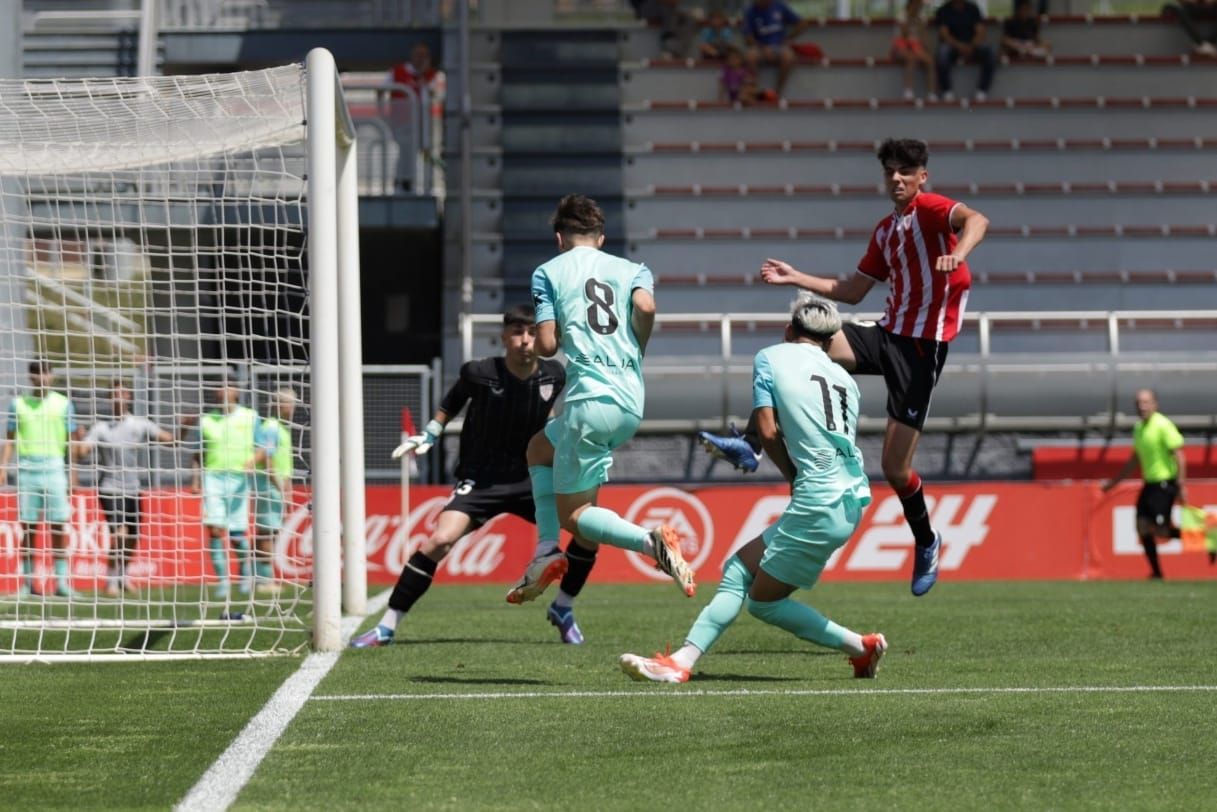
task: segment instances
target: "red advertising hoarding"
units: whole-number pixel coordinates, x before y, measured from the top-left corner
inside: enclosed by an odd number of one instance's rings
[[[929,485],[927,499],[932,521],[945,539],[940,561],[944,580],[1143,578],[1148,573],[1133,521],[1137,485],[1131,482],[1106,495],[1092,483],[981,483]],[[782,486],[714,486],[681,488],[665,486],[607,486],[600,502],[641,525],[672,524],[682,534],[686,558],[695,565],[700,580],[717,581],[723,561],[742,544],[759,534],[785,507],[788,492]],[[136,581],[197,582],[211,576],[197,495],[160,489],[144,495],[145,528],[131,570]],[[367,487],[368,575],[372,583],[391,583],[433,527],[450,493],[445,487],[412,487],[409,531],[400,514],[401,494],[396,486]],[[909,574],[912,542],[898,500],[887,487],[875,486],[873,500],[853,538],[830,559],[823,579],[842,581],[904,580]],[[440,567],[439,582],[514,583],[533,553],[534,527],[512,516],[501,516],[460,542]],[[68,532],[74,584],[78,589],[99,588],[111,539],[91,490],[73,494],[74,517]],[[275,547],[276,567],[281,577],[307,579],[312,542],[307,492],[298,488]],[[0,493],[0,592],[17,588],[19,534],[13,493]],[[664,580],[644,557],[605,547],[592,578],[601,582],[641,582]],[[1179,540],[1159,546],[1167,578],[1207,578],[1217,576],[1203,553],[1185,552]],[[1189,482],[1188,493],[1192,502],[1217,512],[1217,482]],[[37,565],[44,576],[51,571],[47,538],[39,533]]]

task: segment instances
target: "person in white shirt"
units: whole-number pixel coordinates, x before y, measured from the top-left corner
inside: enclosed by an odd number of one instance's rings
[[[142,456],[151,442],[167,443],[175,440],[174,434],[146,418],[132,413],[132,392],[119,380],[114,380],[111,391],[112,418],[98,421],[75,447],[75,457],[80,460],[96,452],[99,474],[97,485],[98,497],[111,534],[105,594],[117,598],[121,591],[137,594],[127,575],[127,569],[138,542],[141,524],[140,501],[145,479],[140,475],[148,469]]]

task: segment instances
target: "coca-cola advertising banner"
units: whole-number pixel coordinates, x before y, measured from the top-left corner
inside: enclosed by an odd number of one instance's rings
[[[957,580],[1143,578],[1148,572],[1133,521],[1138,483],[1128,483],[1105,495],[1090,483],[929,484],[927,497],[932,523],[943,534],[942,577]],[[717,581],[725,558],[779,517],[789,499],[787,489],[779,485],[684,487],[665,486],[605,486],[600,502],[640,525],[672,524],[682,536],[684,555],[696,568],[700,580]],[[211,577],[198,495],[160,489],[143,495],[144,527],[129,573],[136,582],[197,582]],[[368,573],[372,583],[392,583],[410,556],[432,531],[451,493],[446,487],[418,486],[411,488],[409,522],[402,522],[402,492],[395,486],[371,486],[366,489]],[[829,560],[824,580],[903,580],[909,575],[912,541],[898,498],[886,487],[874,486],[874,498],[853,538]],[[533,554],[534,526],[513,516],[500,516],[458,543],[439,568],[439,582],[510,583],[517,579]],[[73,493],[73,519],[67,532],[74,584],[79,589],[97,588],[103,580],[111,538],[91,490]],[[283,528],[274,541],[276,569],[281,578],[308,579],[312,543],[307,491],[297,488]],[[13,492],[0,493],[0,592],[18,587],[20,531]],[[592,580],[603,582],[665,581],[646,557],[605,547],[599,557]],[[1185,551],[1178,539],[1158,546],[1166,577],[1207,578],[1217,575],[1202,552]],[[1217,513],[1217,481],[1188,483],[1189,502]],[[48,539],[39,531],[35,561],[41,578],[52,570]]]

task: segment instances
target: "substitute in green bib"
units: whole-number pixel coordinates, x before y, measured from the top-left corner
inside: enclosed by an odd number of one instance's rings
[[[255,572],[258,592],[272,594],[277,591],[273,573],[273,542],[283,525],[285,502],[290,499],[293,470],[293,449],[291,427],[297,398],[294,388],[283,387],[274,392],[272,404],[274,416],[261,419],[257,433],[256,444],[262,455],[254,474],[255,508]]]
[[[6,442],[0,457],[0,486],[6,485],[14,447],[17,453],[19,519],[23,529],[22,554],[23,594],[43,594],[42,583],[35,570],[34,555],[36,526],[45,516],[54,549],[55,594],[62,597],[72,597],[67,550],[66,525],[71,517],[69,486],[72,475],[69,469],[69,446],[72,439],[80,439],[82,431],[76,424],[74,407],[68,397],[51,389],[54,377],[50,364],[45,361],[34,361],[29,364],[32,392],[14,398],[10,403]]]
[[[1135,396],[1135,405],[1140,419],[1133,428],[1134,453],[1116,475],[1101,486],[1105,493],[1140,467],[1143,484],[1136,505],[1136,529],[1151,568],[1150,578],[1159,579],[1163,577],[1157,554],[1157,544],[1166,541],[1178,534],[1171,521],[1172,508],[1176,501],[1182,506],[1186,504],[1184,484],[1186,473],[1186,465],[1183,451],[1184,441],[1176,425],[1159,411],[1156,393],[1149,389],[1140,389]]]
[[[203,496],[203,524],[206,530],[217,582],[216,599],[225,600],[229,597],[230,564],[225,544],[225,536],[238,558],[242,593],[250,593],[252,572],[247,535],[249,522],[249,479],[256,466],[264,461],[266,454],[255,445],[260,420],[254,410],[240,405],[239,390],[225,383],[216,390],[217,410],[204,414],[199,420],[199,447],[194,459],[193,490]]]

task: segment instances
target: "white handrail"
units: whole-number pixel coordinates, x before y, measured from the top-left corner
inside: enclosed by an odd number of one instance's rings
[[[993,373],[1106,372],[1110,379],[1104,425],[1110,435],[1120,426],[1120,372],[1145,371],[1197,374],[1217,373],[1217,349],[1198,358],[1190,349],[1185,360],[1160,354],[1148,365],[1121,354],[1121,331],[1147,324],[1182,329],[1217,322],[1217,310],[1194,310],[1162,311],[1131,310],[1109,311],[1019,311],[967,313],[964,321],[976,327],[979,344],[976,354],[953,355],[950,364],[978,374],[977,415],[970,428],[982,434],[998,425],[1014,425],[1024,418],[1000,418],[990,413],[990,380]],[[701,327],[708,342],[716,331],[719,336],[719,347],[708,346],[697,365],[680,356],[648,355],[647,371],[667,376],[714,375],[721,378],[722,420],[727,421],[731,376],[747,374],[751,365],[742,357],[733,355],[733,332],[743,325],[781,325],[789,320],[788,312],[768,313],[661,313],[656,316],[656,335],[661,335],[665,324],[672,327],[693,325]],[[1102,330],[1107,334],[1106,361],[1085,362],[1073,359],[1054,364],[1051,353],[1038,353],[1033,361],[1018,359],[1006,360],[993,350],[993,333],[1004,325],[1029,323],[1035,328],[1076,325],[1084,329]],[[472,359],[475,330],[480,326],[501,325],[501,313],[463,315],[459,325],[463,361]],[[842,314],[849,321],[876,320],[880,313]],[[1077,353],[1067,344],[1062,346],[1062,353]]]

